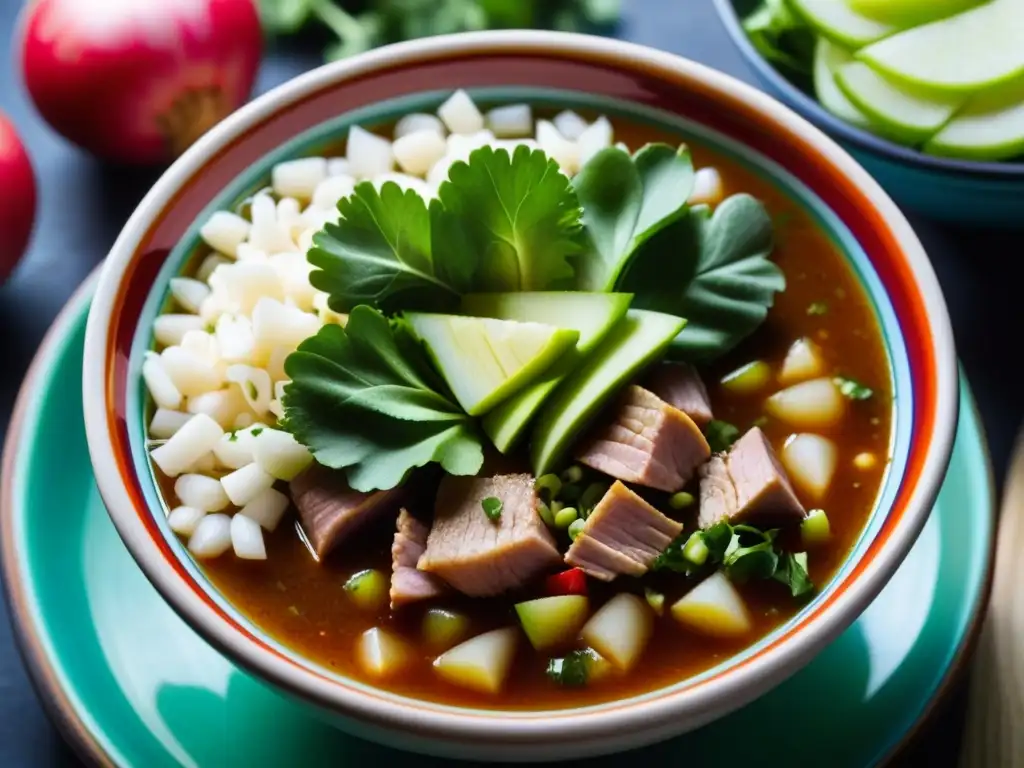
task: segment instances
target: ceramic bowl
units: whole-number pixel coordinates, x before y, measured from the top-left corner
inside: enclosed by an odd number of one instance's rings
[[[856,618],[886,583],[916,538],[932,507],[950,456],[957,415],[957,366],[946,308],[928,259],[908,223],[874,180],[828,137],[775,100],[725,75],[673,55],[606,39],[542,32],[473,33],[406,43],[319,68],[262,96],[208,133],[161,178],[128,222],[104,265],[88,322],[84,374],[84,397],[89,448],[101,494],[128,549],[166,600],[208,641],[246,669],[356,734],[404,748],[466,758],[531,760],[575,757],[635,747],[693,729],[754,699],[800,668]],[[167,298],[169,279],[181,270],[198,244],[197,222],[263,186],[274,161],[319,151],[353,124],[383,122],[405,112],[435,108],[456,87],[466,88],[481,102],[526,99],[648,121],[735,158],[811,213],[844,254],[874,305],[890,359],[897,408],[890,467],[875,511],[846,565],[798,615],[758,643],[695,678],[627,700],[573,710],[500,712],[440,705],[388,693],[308,662],[265,633],[219,595],[170,530],[145,450],[144,393],[139,369],[151,340],[151,323]]]
[[[819,104],[808,91],[786,78],[756,50],[743,30],[741,22],[758,4],[758,0],[714,0],[715,6],[731,38],[753,70],[759,84],[769,93],[839,141],[881,184],[898,203],[937,220],[974,225],[1018,228],[1024,226],[1024,162],[985,162],[935,157],[889,141],[839,119]]]

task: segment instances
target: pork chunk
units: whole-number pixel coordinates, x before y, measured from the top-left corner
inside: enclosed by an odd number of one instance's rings
[[[397,520],[396,531],[392,546],[392,573],[390,589],[390,599],[392,609],[415,602],[429,599],[442,595],[446,590],[446,586],[442,580],[436,576],[417,569],[417,565],[425,550],[430,528],[402,507]]]
[[[643,385],[652,392],[670,405],[686,413],[701,430],[713,419],[711,406],[706,388],[700,376],[694,368],[688,364],[663,362],[653,367],[646,378]]]
[[[635,385],[627,387],[611,416],[611,423],[600,425],[590,438],[585,441],[576,455],[577,461],[598,471],[624,481],[669,492],[679,491],[710,456],[710,448],[701,430],[686,413],[668,404],[646,389]]]
[[[303,530],[318,559],[321,560],[345,538],[368,522],[396,511],[402,496],[401,489],[368,493],[355,491],[349,487],[343,471],[334,470],[315,463],[292,480],[290,485],[291,495]]]
[[[620,482],[615,482],[595,508],[566,554],[564,562],[581,569],[590,576],[609,582],[619,575],[641,576],[646,573],[655,560],[682,531],[683,525],[667,517]]]
[[[794,491],[787,475],[764,433],[757,427],[751,429],[733,445],[727,453],[714,456],[700,471],[700,508],[698,521],[701,528],[708,528],[723,520],[733,523],[747,521],[761,525],[782,525],[803,519],[807,513]]]
[[[441,482],[436,501],[434,521],[427,540],[426,549],[418,564],[420,570],[437,575],[460,592],[472,596],[490,596],[523,586],[545,571],[561,564],[561,556],[551,534],[537,512],[538,499],[534,490],[534,478],[528,474],[507,474],[490,477],[445,477]],[[493,521],[483,512],[482,501],[493,496],[503,502],[500,517]]]

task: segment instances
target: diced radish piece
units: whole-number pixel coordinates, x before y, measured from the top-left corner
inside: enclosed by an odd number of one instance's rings
[[[425,130],[431,130],[443,137],[448,133],[442,120],[435,115],[423,113],[410,113],[399,119],[395,126],[394,136],[396,140],[410,134]]]
[[[814,501],[820,501],[827,493],[837,465],[838,451],[835,443],[827,438],[813,434],[804,433],[791,436],[785,443],[781,452],[781,459],[791,479],[797,487]]]
[[[219,557],[231,547],[231,518],[224,514],[210,514],[200,520],[188,542],[188,548],[196,558],[209,559]]]
[[[371,179],[381,174],[391,172],[394,160],[391,142],[358,126],[352,126],[349,132],[346,153],[350,174],[357,179]]]
[[[290,481],[306,468],[313,460],[313,456],[307,448],[296,441],[290,433],[274,429],[266,428],[257,435],[253,443],[253,451],[255,462],[265,471],[276,479]]]
[[[274,478],[263,470],[255,463],[251,463],[224,476],[220,481],[224,491],[233,505],[243,507],[272,486],[274,482]]]
[[[582,595],[559,595],[517,603],[515,607],[525,633],[536,650],[544,650],[570,642],[577,634],[589,614],[589,605],[587,597]]]
[[[422,632],[423,638],[428,647],[435,652],[447,650],[460,641],[470,632],[471,620],[463,614],[440,608],[430,608],[425,612],[422,623]]]
[[[584,595],[588,593],[585,573],[579,568],[571,568],[548,577],[545,581],[545,592],[549,595]]]
[[[252,432],[267,428],[260,424],[254,424],[248,427],[237,430],[233,433],[223,434],[212,449],[219,463],[231,469],[238,469],[254,462],[254,446],[256,437]]]
[[[536,127],[536,139],[541,149],[551,158],[555,160],[563,171],[568,174],[574,174],[579,168],[579,150],[575,143],[566,139],[551,122],[544,120],[538,120]]]
[[[316,188],[327,176],[327,162],[325,158],[319,157],[307,157],[288,161],[276,164],[272,170],[272,186],[276,194],[280,197],[289,197],[305,200],[311,199]]]
[[[170,477],[176,477],[207,453],[214,449],[224,432],[218,423],[204,413],[194,416],[162,445],[154,449],[150,454],[152,459],[164,474]]]
[[[487,127],[496,137],[505,138],[526,137],[532,135],[534,126],[531,107],[527,104],[510,104],[492,109],[487,113],[486,118]]]
[[[194,352],[185,349],[181,346],[171,346],[162,351],[160,358],[163,368],[179,392],[183,395],[190,397],[219,389],[223,383],[223,378],[217,366]],[[158,402],[159,406],[168,404]]]
[[[226,371],[226,379],[230,382],[237,383],[246,402],[258,417],[267,413],[272,394],[272,382],[266,370],[246,365],[236,364],[228,367]]]
[[[174,435],[191,417],[191,414],[185,413],[175,410],[162,408],[158,408],[154,414],[149,426],[149,433],[151,438],[158,439],[167,439]]]
[[[200,236],[210,247],[228,256],[235,256],[237,246],[249,237],[251,230],[251,224],[239,215],[225,211],[216,211],[200,229]]]
[[[393,147],[395,158],[400,168],[407,173],[417,176],[424,176],[430,169],[447,152],[447,145],[444,138],[434,130],[428,129],[405,135],[394,142]]]
[[[237,513],[252,519],[268,531],[274,531],[291,503],[288,496],[273,488],[269,488],[256,496]]]
[[[692,190],[687,203],[691,206],[704,204],[714,206],[721,202],[724,197],[724,185],[720,173],[714,167],[705,167],[696,171]]]
[[[219,317],[215,326],[215,337],[218,343],[221,359],[227,363],[246,362],[252,359],[255,343],[251,320],[243,315],[225,315]]]
[[[196,280],[206,283],[209,278],[218,267],[223,265],[230,264],[231,260],[219,253],[215,253],[210,255],[202,261],[196,272],[195,276]]]
[[[197,474],[183,474],[175,480],[174,491],[176,496],[183,505],[199,509],[205,512],[219,512],[228,506],[229,500],[220,482],[213,478]]]
[[[611,124],[606,118],[602,116],[589,126],[577,139],[578,164],[580,168],[601,150],[612,146],[613,140],[613,129]]]
[[[245,515],[237,514],[232,517],[230,527],[232,546],[237,558],[248,560],[265,560],[267,556],[262,530],[258,523]]]
[[[147,352],[142,368],[143,379],[151,396],[160,409],[176,410],[180,407],[183,399],[182,395],[167,372],[161,357],[155,353]]]
[[[584,132],[588,128],[589,124],[586,120],[576,113],[570,110],[566,110],[559,113],[553,118],[552,122],[562,136],[571,141],[576,141]]]
[[[723,572],[717,571],[698,585],[672,606],[671,611],[672,615],[679,623],[702,634],[720,637],[737,637],[745,635],[751,631],[752,623],[742,598]]]
[[[484,128],[484,118],[468,94],[464,90],[458,89],[438,108],[438,115],[452,133],[466,135],[476,133]]]
[[[814,429],[834,426],[842,420],[846,407],[845,400],[835,383],[829,378],[818,378],[791,386],[769,397],[766,403],[766,410],[769,414],[797,428]]]
[[[329,176],[351,176],[350,167],[347,158],[339,157],[335,157],[327,159],[327,171]]]
[[[170,280],[170,291],[172,296],[181,308],[190,313],[198,314],[201,304],[210,293],[208,285],[196,279],[185,277],[175,277]]]
[[[635,595],[621,592],[610,600],[596,612],[584,626],[580,634],[583,640],[620,669],[627,671],[637,663],[651,636],[653,629],[653,613],[646,603]]]
[[[822,376],[825,371],[825,363],[820,350],[814,342],[806,338],[800,338],[791,345],[783,362],[778,378],[780,383],[787,386],[818,377]]]
[[[338,201],[349,196],[353,193],[356,181],[353,177],[345,175],[330,176],[319,184],[313,194],[312,205],[318,208],[335,211]]]
[[[250,410],[248,404],[240,391],[233,387],[204,393],[188,399],[187,410],[190,414],[204,413],[214,419],[223,429],[230,429],[239,413]]]
[[[168,516],[168,524],[172,531],[178,534],[191,537],[199,523],[207,514],[201,510],[185,506],[179,506],[170,512]]]
[[[412,650],[402,639],[382,629],[375,627],[364,632],[356,641],[356,656],[363,670],[374,677],[380,679],[390,677],[404,670],[414,658]]]
[[[470,639],[454,647],[435,659],[433,666],[440,676],[451,683],[484,693],[495,694],[500,692],[511,666],[518,642],[519,632],[517,628],[509,627],[488,632]]]

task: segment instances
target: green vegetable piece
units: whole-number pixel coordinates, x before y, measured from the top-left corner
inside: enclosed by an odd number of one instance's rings
[[[712,526],[701,533],[701,539],[708,550],[708,559],[713,563],[720,563],[724,560],[726,552],[735,539],[733,528],[729,523],[723,521]]]
[[[572,651],[564,657],[550,659],[546,673],[549,678],[554,682],[565,687],[582,687],[586,685],[590,676],[591,670],[596,661],[596,654],[589,649]]]
[[[346,470],[348,482],[355,491],[386,490],[400,485],[412,469],[435,461],[450,475],[476,475],[483,463],[482,441],[464,412],[445,394],[442,383],[436,380],[419,345],[401,321],[390,323],[372,308],[361,306],[351,311],[347,326],[326,325],[285,360],[285,370],[292,382],[285,390],[283,403],[288,428],[300,443],[308,447],[321,465]]]
[[[588,485],[581,494],[578,503],[579,508],[588,512],[594,508],[598,504],[608,491],[609,487],[606,483],[600,482],[595,482]]]
[[[561,479],[568,484],[575,484],[580,482],[583,477],[583,471],[578,465],[572,465],[562,472]]]
[[[576,440],[587,423],[616,392],[641,369],[660,355],[686,323],[681,318],[659,313],[630,310],[608,336],[574,373],[562,382],[548,399],[538,415],[531,445],[531,459],[535,475],[548,472],[561,461],[572,442]]]
[[[693,564],[683,558],[684,543],[686,543],[682,534],[669,544],[663,552],[656,558],[651,567],[651,571],[669,571],[679,573],[688,573],[695,569]],[[691,538],[701,536],[699,531],[693,534]]]
[[[647,586],[644,591],[645,593],[645,599],[656,615],[660,616],[664,615],[665,595]]]
[[[438,193],[441,202],[457,227],[463,231],[471,253],[476,255],[479,266],[473,282],[477,290],[489,292],[508,291],[539,291],[568,286],[574,274],[567,258],[580,250],[580,204],[568,180],[560,171],[557,163],[541,151],[519,145],[511,156],[505,149],[496,150],[485,146],[472,152],[467,162],[455,162],[449,172],[449,179],[440,185]]]
[[[679,510],[692,506],[695,501],[694,496],[690,493],[681,491],[674,494],[669,498],[669,505],[672,509]]]
[[[873,397],[874,391],[870,388],[853,379],[839,376],[833,379],[834,383],[839,389],[842,395],[851,400],[858,401],[868,400]]]
[[[897,27],[874,20],[854,11],[846,0],[839,2],[832,0],[788,0],[795,11],[818,32],[835,43],[854,50],[898,31]]]
[[[806,553],[784,553],[779,560],[777,569],[773,573],[772,578],[788,586],[793,597],[798,598],[813,592],[815,587],[808,574]]]
[[[973,98],[960,112],[925,144],[924,151],[930,154],[986,161],[996,161],[1008,159],[1024,154],[1024,83],[1017,83],[1011,88],[999,88],[995,92],[983,94]]]
[[[527,322],[536,322],[578,331],[580,335],[574,349],[568,349],[532,383],[494,408],[483,420],[483,428],[500,452],[507,453],[514,449],[533,417],[557,385],[568,376],[624,316],[632,299],[632,295],[620,293],[591,293],[560,291],[514,293],[473,294],[462,297],[462,311],[469,315]]]
[[[721,382],[724,389],[733,394],[740,395],[747,395],[755,393],[761,390],[772,381],[772,369],[765,361],[758,360],[749,363],[724,376]]]
[[[537,478],[534,485],[535,490],[542,495],[546,494],[546,498],[550,500],[557,498],[563,484],[557,474],[552,473],[548,473]]]
[[[762,541],[761,543],[746,547],[739,547],[725,556],[723,563],[727,574],[732,581],[739,583],[770,578],[774,574],[779,561],[779,557],[771,541]]]
[[[553,528],[555,527],[555,521],[554,514],[548,504],[543,501],[538,501],[537,507],[537,511],[542,520],[548,527]]]
[[[752,13],[743,20],[743,27],[755,48],[769,61],[796,74],[806,75],[810,70],[815,41],[815,34],[798,15],[793,12],[786,0],[763,0]]]
[[[577,518],[568,527],[567,531],[571,541],[575,541],[582,532],[586,524],[585,520],[581,518]]]
[[[712,420],[705,428],[705,435],[708,441],[710,447],[713,452],[721,452],[726,451],[740,438],[740,431],[735,425],[721,420]]]
[[[534,648],[538,650],[543,650],[570,642],[574,639],[587,618],[589,611],[588,597],[581,595],[560,595],[532,600],[516,604],[515,608],[523,629]]]
[[[666,144],[647,144],[631,157],[627,152],[615,147],[602,150],[589,160],[574,179],[573,184],[583,209],[584,226],[589,247],[577,260],[577,287],[583,290],[604,291],[613,289],[621,272],[644,243],[683,213],[694,184],[694,170],[689,151],[685,146],[676,149]]]
[[[487,497],[481,501],[483,512],[492,522],[496,522],[500,520],[503,508],[503,503],[498,497]]]
[[[303,27],[312,17],[312,11],[315,4],[314,0],[260,0],[259,4],[261,24],[266,31],[275,35],[282,35],[293,34]]]
[[[842,91],[836,82],[835,74],[839,68],[853,61],[853,54],[823,37],[818,39],[815,49],[813,77],[815,95],[823,107],[838,117],[853,125],[872,130],[872,125],[867,116],[856,107]],[[819,306],[824,309],[820,312],[813,312],[808,308],[808,315],[824,314],[828,307],[823,303],[813,303],[811,307]]]
[[[384,609],[388,605],[390,584],[388,578],[380,571],[373,569],[367,569],[353,575],[344,583],[344,588],[350,599],[362,610],[368,612],[377,612]]]
[[[683,559],[697,567],[703,566],[707,561],[710,554],[710,550],[704,540],[702,533],[698,531],[689,537],[682,549],[682,555]]]
[[[615,289],[635,293],[633,307],[675,314],[687,318],[687,324],[672,342],[670,354],[697,363],[710,361],[728,352],[760,326],[774,302],[774,294],[785,289],[786,282],[781,270],[768,259],[773,247],[773,224],[762,203],[743,193],[726,198],[713,212],[706,206],[697,206],[651,239],[627,266]]]
[[[855,11],[867,17],[904,28],[913,27],[956,14],[982,3],[985,0],[848,0],[850,7]]]
[[[579,332],[543,324],[494,319],[408,312],[404,317],[424,342],[458,401],[469,415],[474,416],[484,413],[533,381],[568,349],[574,347],[578,339]]]
[[[800,530],[803,543],[808,548],[819,546],[829,541],[831,537],[830,523],[824,510],[820,509],[812,509],[801,523]]]
[[[568,529],[572,523],[578,519],[578,514],[576,509],[572,507],[565,507],[557,512],[554,517],[555,526],[560,529]]]
[[[440,608],[430,608],[425,612],[422,622],[421,632],[425,642],[430,649],[435,652],[442,652],[452,647],[468,636],[471,628],[471,620],[463,614]]]

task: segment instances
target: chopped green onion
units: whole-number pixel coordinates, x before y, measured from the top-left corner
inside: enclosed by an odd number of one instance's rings
[[[707,560],[709,553],[709,549],[703,538],[703,532],[695,531],[683,546],[682,555],[684,559],[697,566],[702,566]]]
[[[695,500],[693,495],[687,492],[679,492],[672,495],[669,499],[669,506],[673,509],[678,510],[686,508],[692,505]]]
[[[556,498],[561,490],[562,486],[562,482],[557,475],[553,473],[549,473],[537,478],[534,485],[535,490],[542,495],[546,491],[548,500]]]
[[[869,399],[874,395],[873,390],[857,381],[849,378],[839,376],[832,379],[843,395],[850,400],[861,401]]]
[[[576,509],[572,507],[567,507],[560,510],[555,516],[555,526],[560,529],[567,529],[574,521],[578,519],[578,514]]]
[[[537,507],[537,511],[543,522],[549,527],[554,527],[555,523],[554,516],[548,504],[542,501],[538,501]]]
[[[726,375],[721,381],[723,388],[734,394],[743,395],[752,394],[762,389],[770,383],[772,379],[771,367],[764,361],[757,360],[747,364]]]
[[[586,524],[585,520],[578,518],[571,522],[571,523],[568,527],[568,533],[571,540],[574,541],[582,532]]]
[[[565,483],[579,483],[583,477],[583,471],[579,466],[573,465],[568,468],[562,473],[561,478]]]
[[[645,590],[645,598],[648,604],[657,615],[659,616],[663,615],[664,611],[665,595],[648,587]]]
[[[808,515],[801,523],[801,537],[806,547],[810,547],[820,545],[828,541],[831,536],[830,524],[826,514],[823,509],[815,509],[810,511]]]
[[[595,507],[600,501],[608,490],[608,486],[604,483],[597,482],[589,484],[579,498],[579,507],[583,510],[589,510]]]
[[[562,658],[553,658],[549,662],[546,674],[553,682],[568,687],[580,687],[586,685],[589,675],[590,667],[594,660],[594,653],[589,650],[574,650]]]
[[[487,497],[481,502],[484,513],[492,522],[497,522],[501,517],[503,506],[502,501],[496,497]]]
[[[263,427],[255,427],[251,429],[250,433],[252,437],[258,437],[264,431]]]

